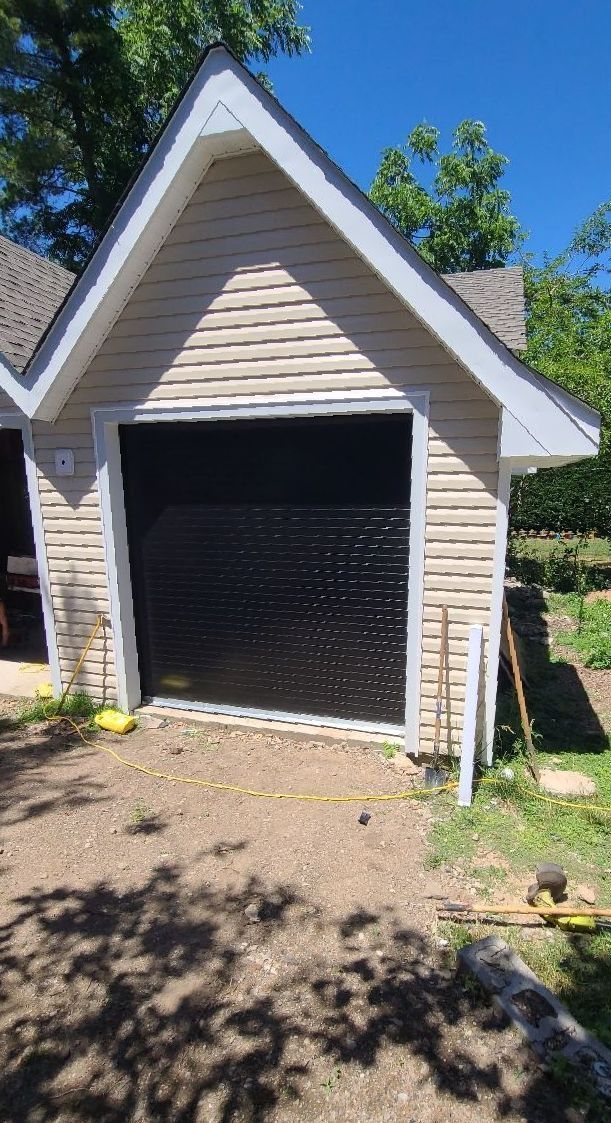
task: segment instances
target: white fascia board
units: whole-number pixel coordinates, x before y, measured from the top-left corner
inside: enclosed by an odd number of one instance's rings
[[[34,359],[26,381],[29,392],[23,411],[47,421],[54,419],[190,197],[211,159],[258,145],[328,221],[499,405],[503,406],[543,450],[543,455],[578,457],[596,454],[598,429],[597,415],[525,367],[388,223],[303,130],[227,51],[220,47],[210,51],[84,273]],[[0,384],[14,397],[11,386],[5,386],[0,368]]]
[[[0,352],[0,388],[6,393],[17,408],[28,417],[28,413],[30,402],[30,397],[23,378],[10,362],[5,355]]]
[[[28,392],[21,407],[31,418],[53,421],[160,247],[200,181],[207,167],[216,156],[253,148],[253,141],[223,106],[215,92],[216,79],[211,74],[205,82],[194,82],[178,107],[171,126],[162,136],[36,356],[22,384]],[[6,387],[8,394],[14,395],[11,387]]]

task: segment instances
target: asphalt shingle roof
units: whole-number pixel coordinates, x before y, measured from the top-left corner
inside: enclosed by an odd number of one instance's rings
[[[512,350],[523,350],[526,346],[524,287],[523,270],[521,266],[507,267],[444,275],[444,279],[498,337]]]
[[[74,280],[72,273],[0,235],[0,350],[10,361],[18,371],[23,370],[45,329],[53,318]]]
[[[19,371],[23,370],[34,351],[41,336],[52,320],[74,280],[72,273],[0,235],[0,349]],[[515,351],[526,347],[523,271],[519,265],[511,267],[445,275],[444,279],[500,339]]]

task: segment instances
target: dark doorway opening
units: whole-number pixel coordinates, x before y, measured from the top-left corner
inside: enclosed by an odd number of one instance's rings
[[[47,653],[33,531],[26,476],[22,435],[19,429],[0,428],[0,598],[5,602],[10,632],[8,645],[0,647],[0,658],[7,662],[47,664]],[[24,681],[24,693],[28,683]]]
[[[403,725],[405,714],[410,492],[411,417],[401,414],[244,421],[139,424],[120,428],[133,595],[143,696],[278,714]]]

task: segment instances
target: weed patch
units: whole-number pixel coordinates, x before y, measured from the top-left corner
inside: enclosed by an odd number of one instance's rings
[[[91,697],[85,692],[75,691],[67,696],[61,710],[61,716],[92,720],[96,713],[105,708],[95,703]],[[28,701],[18,715],[17,719],[19,723],[41,722],[57,715],[58,699],[36,699],[32,701]]]

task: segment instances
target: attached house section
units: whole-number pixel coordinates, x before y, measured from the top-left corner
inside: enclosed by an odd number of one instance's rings
[[[458,740],[464,697],[468,625],[489,623],[497,501],[498,408],[265,155],[257,152],[217,160],[209,169],[54,424],[34,421],[33,427],[61,667],[66,679],[98,612],[109,612],[109,598],[90,411],[106,407],[201,404],[220,397],[239,403],[268,396],[401,391],[429,392],[422,643],[421,746],[431,749],[442,604],[450,610],[449,711],[454,737]],[[315,626],[330,632],[288,669],[277,709],[288,709],[299,678],[304,713],[309,705],[303,682],[313,682],[312,713],[322,717],[340,709],[349,717],[396,725],[399,702],[389,686],[371,690],[379,669],[402,657],[403,645],[393,646],[393,633],[419,622],[405,619],[404,589],[410,564],[409,491],[403,490],[410,459],[409,419],[392,424],[392,414],[349,434],[350,424],[311,418],[294,436],[303,448],[289,466],[300,478],[279,485],[278,435],[271,422],[251,422],[243,442],[230,422],[209,441],[200,427],[182,435],[179,423],[121,428],[132,582],[143,693],[196,697],[210,705],[239,694],[238,669],[245,663],[230,632],[238,598],[264,580],[275,586],[265,612],[281,603],[280,555],[306,536],[318,540],[322,558],[326,528],[348,508],[347,542],[361,538],[380,596],[396,604],[386,648],[373,618],[368,619],[364,586],[354,590],[337,551],[329,551],[334,569],[317,589],[302,590],[302,609],[311,613],[317,596],[323,601]],[[219,591],[212,552],[181,561],[187,541],[179,510],[192,506],[194,479],[210,469],[212,454],[228,489],[199,504],[197,534],[206,541],[215,536],[235,567]],[[107,632],[96,641],[80,684],[111,699],[117,690],[112,636]],[[275,623],[254,614],[252,634],[277,675],[286,655]],[[163,630],[179,587],[184,604],[199,604],[190,637],[178,627],[163,651]],[[393,508],[381,531],[382,557],[395,537],[396,587],[386,590],[387,572],[376,571],[375,518]],[[241,524],[254,556],[245,567],[218,506],[242,504]],[[251,456],[258,472],[252,498],[241,490],[231,465]],[[155,504],[164,502],[168,520],[166,540],[148,541],[146,523]],[[316,522],[317,470],[323,463],[334,500]],[[59,480],[54,470],[54,450],[65,446],[75,450],[75,474]],[[206,646],[204,638],[211,619],[204,602],[219,593],[215,636],[221,647]],[[179,665],[212,669],[181,687]],[[293,528],[272,526],[277,507],[292,508]],[[244,672],[253,698],[261,688],[253,658]],[[353,595],[358,627],[352,639],[345,595]],[[338,665],[332,699],[325,700],[322,680]],[[264,526],[257,525],[256,504],[267,508]],[[164,660],[177,685],[162,683]],[[371,520],[360,525],[359,508],[371,507]],[[155,617],[161,588],[166,601]],[[282,439],[292,445],[288,421]],[[303,576],[298,555],[293,569]]]

